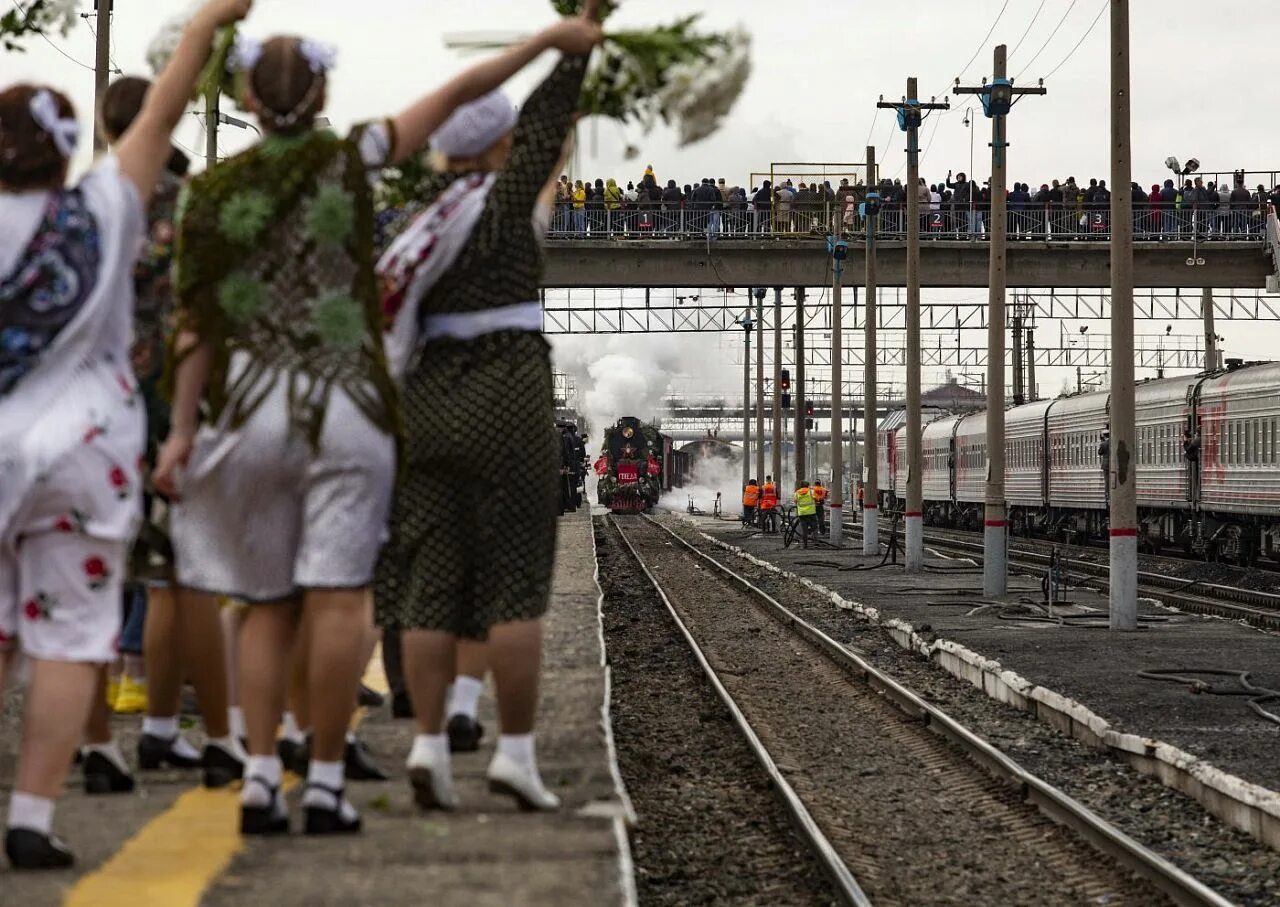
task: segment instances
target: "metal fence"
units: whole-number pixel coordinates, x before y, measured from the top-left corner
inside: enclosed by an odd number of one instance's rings
[[[676,239],[826,236],[834,233],[850,238],[865,236],[866,222],[854,205],[838,206],[836,202],[810,204],[791,202],[763,210],[735,207],[712,210],[694,205],[687,207],[656,203],[643,207],[594,208],[559,205],[553,217],[549,234],[552,238],[618,240],[664,238]],[[1267,222],[1265,212],[1252,207],[1246,210],[1202,209],[1154,209],[1146,206],[1134,209],[1135,238],[1140,241],[1263,241]],[[1110,239],[1110,207],[1061,208],[1037,206],[1008,211],[1009,240],[1072,241],[1097,241]],[[923,210],[918,228],[922,239],[980,241],[989,238],[988,210],[943,208]],[[878,216],[877,235],[884,240],[904,239],[907,228],[905,208],[887,205]]]

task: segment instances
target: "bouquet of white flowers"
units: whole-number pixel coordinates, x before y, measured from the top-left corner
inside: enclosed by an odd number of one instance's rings
[[[659,121],[678,127],[681,145],[693,143],[714,134],[741,94],[751,73],[751,35],[740,29],[725,33],[705,33],[697,30],[698,18],[695,14],[647,31],[606,32],[604,45],[584,83],[582,112],[640,124],[647,132]],[[552,0],[560,14],[571,15],[580,10],[581,0]],[[606,18],[617,8],[618,0],[605,0],[601,18]]]
[[[228,59],[234,46],[237,33],[237,26],[229,26],[219,30],[215,38],[211,56],[196,85],[192,98],[200,98],[208,96],[210,92],[219,92],[239,101],[239,87],[236,81],[237,74],[228,65]],[[187,26],[200,7],[196,2],[184,12],[171,18],[164,23],[148,45],[146,52],[147,63],[157,76],[162,72],[175,52]]]
[[[65,36],[71,31],[80,15],[80,0],[33,0],[23,9],[17,4],[0,18],[0,43],[6,50],[22,52],[19,39],[27,35],[45,35],[54,30]]]

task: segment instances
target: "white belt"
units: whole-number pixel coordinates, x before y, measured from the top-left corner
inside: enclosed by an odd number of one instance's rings
[[[542,307],[540,302],[535,301],[469,313],[451,313],[431,315],[426,318],[422,333],[426,340],[435,340],[444,338],[466,340],[501,331],[511,331],[540,332],[542,327]]]

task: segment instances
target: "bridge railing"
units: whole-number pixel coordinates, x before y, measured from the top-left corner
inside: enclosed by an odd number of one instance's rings
[[[660,206],[602,209],[561,205],[554,211],[549,238],[606,241],[648,239],[793,238],[826,236],[834,231],[848,238],[864,238],[867,221],[852,209],[839,210],[835,204],[794,205],[761,211],[729,207],[721,210]],[[1135,238],[1141,241],[1206,241],[1263,242],[1267,227],[1266,215],[1255,208],[1230,210],[1218,208],[1153,209],[1145,204],[1134,211]],[[1097,241],[1110,239],[1110,206],[1074,208],[1035,206],[1008,211],[1008,234],[1011,240],[1071,241]],[[978,209],[923,210],[918,227],[922,239],[983,241],[989,237],[989,212]],[[876,236],[885,240],[905,239],[907,227],[905,209],[891,206],[881,210]]]

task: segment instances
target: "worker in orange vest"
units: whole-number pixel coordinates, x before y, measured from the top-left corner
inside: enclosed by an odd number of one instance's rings
[[[759,503],[761,490],[756,479],[752,478],[748,482],[744,489],[742,498],[743,510],[743,522],[749,525],[754,522],[757,507]]]
[[[766,532],[777,532],[777,507],[778,503],[777,490],[771,475],[767,475],[764,485],[762,486],[759,507],[761,518],[761,529]]]
[[[820,480],[815,480],[812,487],[812,492],[816,507],[817,513],[817,520],[820,533],[826,533],[828,530],[826,514],[826,502],[829,491],[825,488]]]

